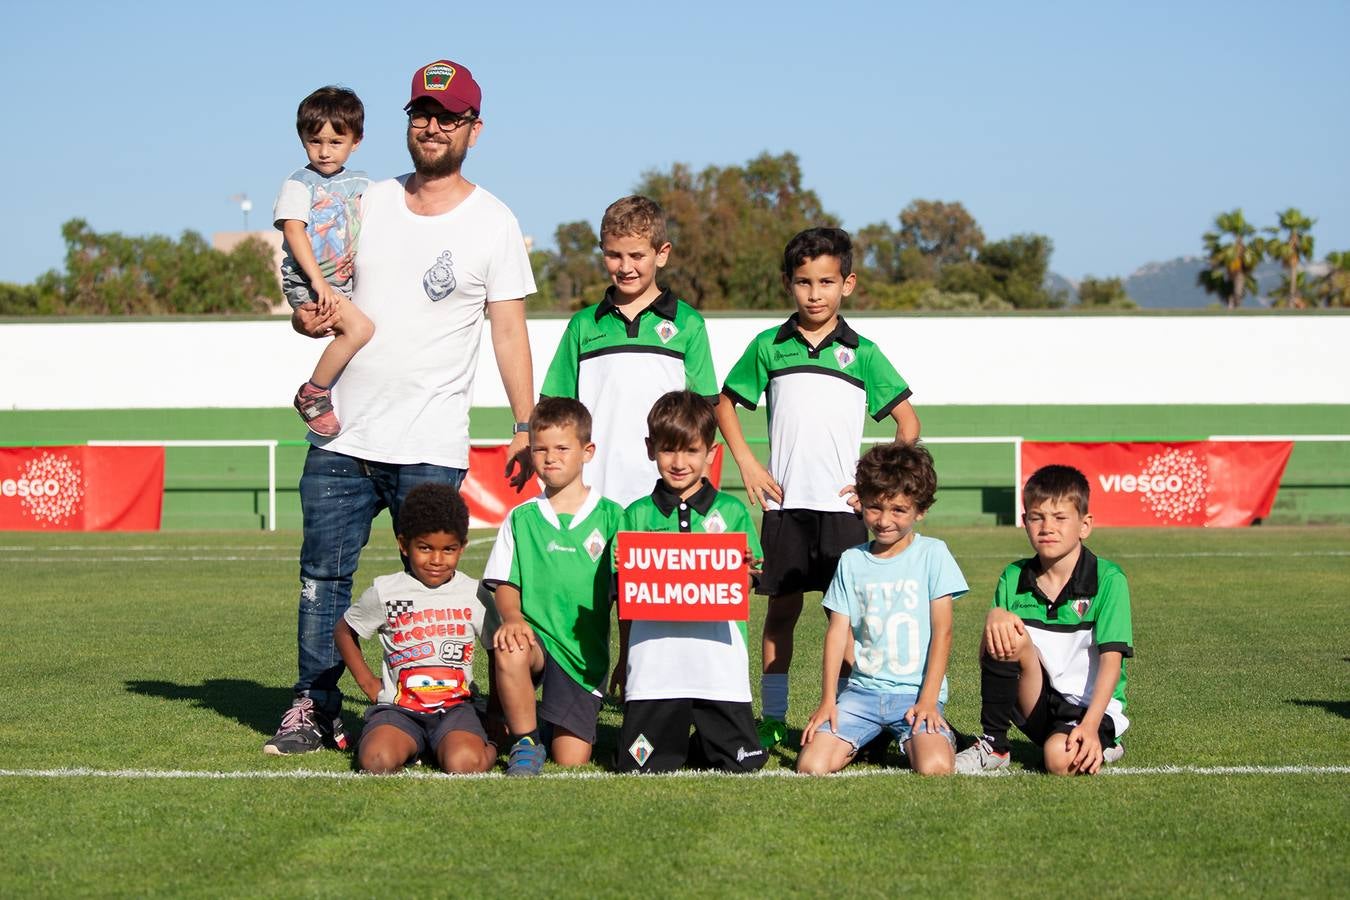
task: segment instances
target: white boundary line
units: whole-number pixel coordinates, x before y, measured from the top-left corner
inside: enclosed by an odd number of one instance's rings
[[[111,770],[74,767],[46,769],[0,769],[0,778],[97,778],[131,780],[364,780],[388,777],[349,771],[331,771],[296,769],[280,770],[241,770],[231,771],[128,769]],[[1350,766],[1210,766],[1177,765],[1150,767],[1105,767],[1100,774],[1121,777],[1158,775],[1237,776],[1304,775],[1350,775]],[[712,772],[683,771],[641,778],[687,779],[718,778],[811,778],[786,770],[770,770],[748,775]],[[506,776],[499,772],[464,775],[451,775],[419,769],[405,771],[392,777],[413,780],[505,780]],[[537,777],[545,780],[576,781],[617,779],[641,777],[591,770],[576,772],[546,772]],[[870,768],[866,769],[847,769],[830,777],[837,778],[876,778],[907,777],[914,774],[908,769]],[[1044,773],[1024,770],[1004,770],[1008,774],[991,777],[1014,777],[1039,775]]]

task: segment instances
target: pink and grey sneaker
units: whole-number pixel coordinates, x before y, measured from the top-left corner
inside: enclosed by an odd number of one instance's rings
[[[339,434],[341,426],[331,401],[330,389],[320,388],[307,380],[297,391],[293,404],[311,431],[323,437],[332,437]]]

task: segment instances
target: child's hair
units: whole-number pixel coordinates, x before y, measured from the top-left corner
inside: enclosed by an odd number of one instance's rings
[[[1090,486],[1086,476],[1076,468],[1064,465],[1048,465],[1037,470],[1030,476],[1022,490],[1023,508],[1028,509],[1046,501],[1068,500],[1072,502],[1080,515],[1087,515],[1089,510]]]
[[[467,506],[457,490],[446,484],[431,482],[418,485],[409,492],[401,505],[398,516],[397,534],[405,540],[412,540],[420,536],[443,531],[464,543],[468,539],[469,513]]]
[[[302,100],[298,108],[296,126],[299,135],[303,140],[322,130],[324,124],[330,124],[335,132],[343,135],[350,134],[358,141],[363,138],[364,118],[364,105],[355,92],[347,88],[330,85],[318,89]]]
[[[838,259],[842,276],[846,278],[852,271],[852,242],[847,232],[840,228],[828,227],[817,227],[802,231],[791,238],[785,248],[783,258],[783,277],[790,279],[797,268],[809,260],[822,256],[831,256]]]
[[[668,241],[664,211],[656,202],[644,196],[632,195],[617,200],[606,209],[602,219],[600,233],[602,241],[606,236],[621,237],[633,236],[648,239],[653,249],[660,250]]]
[[[714,444],[716,428],[716,415],[713,407],[705,397],[691,391],[671,391],[658,398],[647,416],[648,434],[653,449],[658,451],[688,448],[700,441],[710,450]]]
[[[529,420],[531,434],[545,428],[570,426],[574,428],[578,438],[582,444],[590,444],[592,433],[592,417],[585,405],[576,399],[559,397],[549,397],[541,400],[535,407]]]
[[[860,501],[866,504],[869,500],[892,497],[903,494],[912,502],[919,513],[926,512],[935,501],[937,478],[931,453],[921,443],[898,443],[876,444],[861,456],[856,470],[855,488]]]

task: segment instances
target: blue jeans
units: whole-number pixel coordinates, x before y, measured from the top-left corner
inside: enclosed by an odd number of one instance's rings
[[[334,628],[351,603],[351,590],[360,555],[369,538],[371,522],[386,507],[396,523],[402,501],[415,486],[428,482],[446,483],[458,489],[466,474],[466,470],[429,464],[395,464],[370,462],[310,446],[300,482],[304,535],[300,558],[300,595],[298,617],[298,648],[299,678],[295,686],[296,695],[309,696],[320,710],[336,716],[342,703],[338,682],[345,668],[334,642]]]

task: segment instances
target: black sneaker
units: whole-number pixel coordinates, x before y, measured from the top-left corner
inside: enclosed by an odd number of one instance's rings
[[[348,739],[345,733],[345,728],[340,714],[335,716],[332,721],[327,734],[327,738],[329,742],[334,748],[344,751],[348,748]]]
[[[264,744],[263,753],[270,755],[288,755],[308,753],[324,749],[325,730],[317,723],[314,701],[308,697],[299,697],[285,714],[274,736]],[[336,723],[340,735],[341,723],[339,718]],[[345,746],[345,734],[341,738]]]

